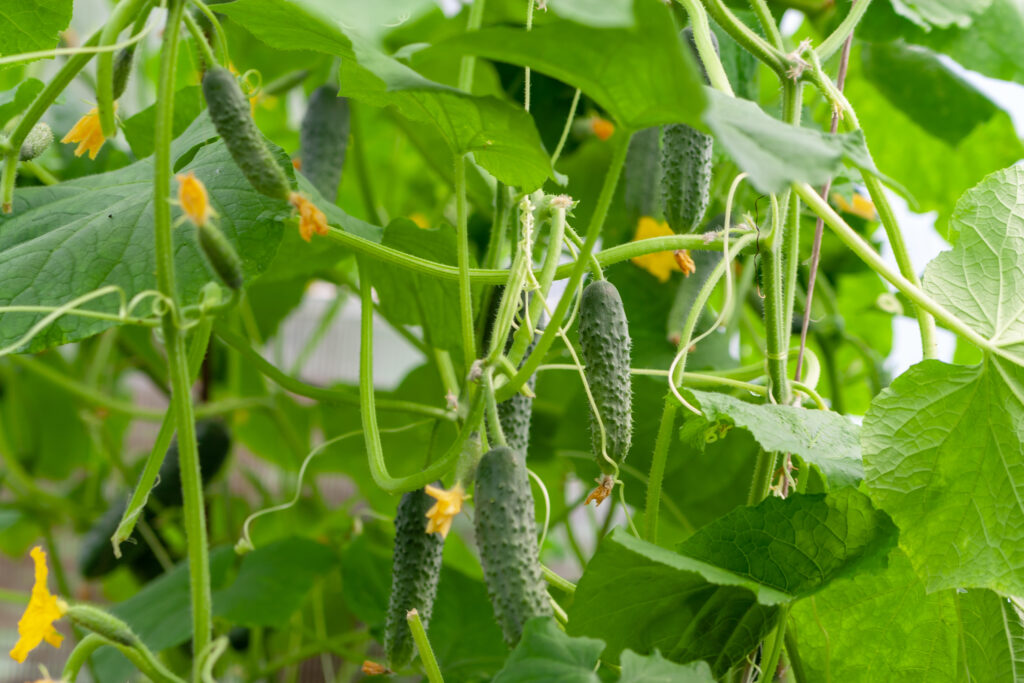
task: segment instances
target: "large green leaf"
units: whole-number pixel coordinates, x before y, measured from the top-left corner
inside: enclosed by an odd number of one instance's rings
[[[972,85],[945,65],[936,54],[924,48],[897,43],[865,45],[860,54],[865,77],[893,104],[926,131],[947,144],[955,147],[978,126],[991,119],[997,113],[997,107]]]
[[[658,0],[634,0],[635,25],[631,27],[599,28],[563,20],[547,22],[528,32],[523,28],[492,27],[454,37],[440,44],[436,49],[464,52],[533,69],[579,88],[624,126],[634,130],[661,124],[677,122],[697,123],[704,104],[700,78],[691,55],[682,48],[670,10]]]
[[[509,657],[504,667],[493,679],[494,683],[528,683],[545,680],[555,680],[565,683],[597,683],[601,680],[594,671],[605,644],[601,641],[584,637],[572,638],[558,627],[553,617],[535,617],[525,624],[521,640]]]
[[[608,645],[607,654],[616,658],[625,647],[644,653],[659,649],[670,660],[683,663],[706,658],[717,675],[744,657],[777,619],[777,606],[819,592],[834,580],[866,569],[876,570],[896,539],[895,528],[885,515],[872,509],[867,497],[851,488],[831,495],[794,495],[786,500],[771,498],[754,507],[739,508],[702,528],[680,545],[678,554],[635,538],[620,528],[604,539],[580,580],[569,613],[569,634],[602,638]]]
[[[156,289],[152,199],[153,167],[151,158],[123,168],[46,187],[25,188],[16,192],[13,214],[0,220],[0,305],[58,306],[109,284],[121,288],[126,301],[143,291]],[[201,147],[179,172],[193,171],[205,184],[212,207],[217,211],[219,227],[237,249],[247,280],[257,276],[272,259],[282,235],[282,218],[288,215],[287,205],[254,192],[220,141]],[[198,304],[203,286],[216,279],[199,250],[194,228],[188,223],[173,230],[176,278],[180,300],[184,306]],[[20,348],[30,352],[84,338],[112,326],[110,321],[68,315],[50,325]],[[0,314],[0,347],[14,343],[43,317],[41,313],[16,313]],[[196,145],[216,137],[207,117],[203,116],[179,137],[173,148],[173,159],[185,161]],[[108,295],[88,303],[88,309],[116,314],[119,301],[115,295]],[[150,310],[147,304],[133,314],[148,315]]]
[[[340,28],[348,25],[342,7],[314,3],[309,0],[290,2],[286,0],[238,0],[219,9],[273,48],[286,50],[311,49],[342,57],[340,74],[341,94],[379,106],[392,106],[409,119],[434,123],[455,153],[473,153],[475,161],[504,183],[530,190],[538,188],[551,173],[550,162],[530,115],[520,107],[493,97],[477,97],[429,80],[399,61],[385,54],[369,41],[351,31],[347,34]]]
[[[1024,622],[1012,602],[987,589],[960,591],[952,589],[929,593],[901,550],[892,551],[886,571],[835,582],[824,591],[792,607],[789,627],[798,644],[805,679],[872,683],[876,681],[942,681],[970,683],[1019,680],[1024,660]]]
[[[569,611],[568,634],[600,638],[607,643],[606,657],[614,661],[626,647],[642,653],[658,649],[670,660],[683,663],[705,659],[719,675],[736,662],[741,661],[773,627],[778,617],[778,605],[793,599],[788,594],[709,564],[694,560],[635,538],[622,528],[618,528],[604,538],[579,582]]]
[[[867,496],[850,487],[833,493],[809,495],[795,494],[786,499],[771,497],[756,506],[739,508],[705,526],[679,546],[680,552],[689,557],[707,562],[796,596],[805,596],[819,590],[835,578],[876,567],[896,544],[897,530],[885,514],[874,509]]]
[[[1024,209],[1018,200],[1024,187],[1024,170],[1013,167],[994,173],[960,199],[950,227],[958,239],[952,250],[941,254],[925,270],[924,289],[999,349],[999,354],[987,354],[980,365],[967,367],[927,361],[914,366],[877,397],[864,419],[862,434],[866,483],[874,502],[891,515],[901,530],[901,545],[930,590],[951,587],[984,587],[1011,594],[1024,594],[1024,382],[1024,367],[1017,365],[1024,356]]]
[[[0,14],[0,43],[3,47],[4,56],[27,52],[46,50],[54,48],[59,40],[59,32],[67,28],[72,16],[73,0],[20,0],[6,4]]]
[[[618,683],[714,683],[715,680],[707,663],[702,661],[684,665],[677,664],[667,660],[657,651],[648,656],[641,656],[628,649],[621,654],[621,663],[622,671]]]
[[[884,572],[836,582],[820,593],[795,605],[791,610],[788,626],[797,643],[806,681],[840,681],[852,683],[939,681],[951,683],[956,680],[957,640],[953,626],[957,618],[952,592],[928,593],[904,555],[897,550],[890,555],[888,569]],[[994,678],[978,680],[1014,680]]]
[[[992,0],[891,0],[892,5],[896,12],[926,28],[933,26],[940,27],[955,25],[964,28],[970,25],[972,16],[986,9]]]
[[[859,427],[848,419],[834,412],[801,408],[790,406],[750,403],[725,394],[710,392],[692,391],[702,411],[701,417],[688,414],[682,436],[698,444],[704,443],[707,429],[719,430],[718,423],[731,424],[749,431],[765,451],[791,452],[820,468],[833,486],[854,485],[863,477],[859,441]]]

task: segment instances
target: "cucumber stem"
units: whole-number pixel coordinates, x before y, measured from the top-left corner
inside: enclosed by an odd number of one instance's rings
[[[183,335],[178,322],[179,303],[175,279],[170,211],[171,149],[175,84],[184,0],[168,0],[168,15],[161,52],[154,139],[154,237],[158,288],[171,303],[163,318],[163,329],[171,389],[171,404],[177,427],[190,586],[193,637],[192,643],[195,668],[211,640],[212,612],[207,533],[187,357]]]
[[[434,653],[417,610],[412,608],[407,614],[407,620],[429,683],[445,683]]]

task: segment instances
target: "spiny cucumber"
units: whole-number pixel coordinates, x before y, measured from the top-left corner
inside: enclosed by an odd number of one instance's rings
[[[349,107],[347,99],[337,96],[337,88],[322,85],[311,93],[300,131],[300,157],[302,161],[301,171],[325,198],[332,202],[336,200],[346,155],[349,133]]]
[[[233,159],[254,189],[263,194],[276,199],[287,199],[290,193],[290,185],[287,177],[265,144],[262,137],[251,116],[250,103],[243,93],[234,76],[227,69],[216,67],[206,71],[202,84],[211,119],[218,133],[227,147]]]
[[[387,615],[385,635],[385,651],[392,670],[406,666],[413,658],[414,644],[406,617],[408,610],[417,609],[425,629],[429,625],[441,567],[444,538],[440,533],[426,534],[427,512],[435,501],[422,488],[405,494],[400,501],[395,518],[396,533],[394,543],[392,585]]]
[[[228,287],[235,290],[240,289],[244,281],[244,274],[241,260],[231,243],[215,225],[208,221],[197,227],[198,240],[201,250],[212,268],[220,280]]]
[[[552,611],[546,591],[540,566],[533,498],[525,464],[509,447],[496,447],[483,456],[477,469],[475,495],[475,534],[488,591],[497,620],[502,629],[507,644],[511,647],[518,643],[525,623],[532,617],[551,615]]]
[[[39,122],[32,127],[26,137],[19,151],[19,160],[24,161],[31,160],[37,157],[45,151],[53,141],[53,132],[49,125],[43,122]]]
[[[692,233],[700,226],[710,199],[713,141],[712,137],[685,124],[673,124],[664,126],[661,161],[662,170],[661,185],[661,195],[665,218],[672,230],[677,233]],[[707,83],[707,74],[697,52],[692,30],[688,27],[681,32],[681,39],[688,44]],[[718,50],[717,39],[712,32],[712,42],[717,54]]]
[[[626,316],[621,298],[615,286],[606,280],[599,280],[587,285],[582,294],[579,315],[579,336],[586,378],[604,428],[606,454],[614,463],[621,464],[629,453],[632,430],[630,358],[631,343]],[[613,475],[615,468],[602,454],[601,432],[597,417],[591,411],[591,425],[592,447],[598,464],[604,473]]]

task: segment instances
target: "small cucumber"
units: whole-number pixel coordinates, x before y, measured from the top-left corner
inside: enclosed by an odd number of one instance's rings
[[[112,87],[113,99],[116,100],[120,99],[124,92],[133,67],[136,44],[133,44],[120,50],[116,55],[113,62]]]
[[[204,485],[213,480],[222,468],[231,450],[231,442],[230,433],[221,421],[213,419],[204,419],[196,422],[196,433],[199,461]],[[182,505],[182,492],[177,440],[175,439],[169,447],[159,473],[157,483],[151,491],[151,498],[156,500],[165,507],[178,507]]]
[[[661,195],[665,218],[672,230],[677,233],[692,233],[699,227],[709,204],[712,167],[713,137],[684,124],[672,124],[664,127],[661,160],[662,171],[661,184]],[[697,52],[692,30],[688,27],[681,32],[681,40],[688,45],[702,73],[705,83],[708,82],[707,74]],[[711,39],[717,54],[718,50],[717,39],[712,32]]]
[[[45,151],[53,141],[53,132],[48,124],[40,122],[34,125],[30,130],[21,146],[19,153],[19,157],[21,161],[26,161],[31,160],[37,157]]]
[[[500,424],[508,446],[525,460],[529,447],[533,399],[520,393],[516,393],[510,398],[497,404],[497,408]],[[538,337],[536,335],[528,346],[520,366],[524,364],[536,345]],[[505,347],[506,353],[513,347],[516,329],[512,329],[509,333]],[[527,380],[526,385],[532,392],[536,386],[536,373]],[[540,320],[535,322],[540,327],[544,326],[545,316],[542,312]],[[524,301],[530,301],[528,296]]]
[[[203,253],[211,267],[218,277],[225,285],[234,290],[240,289],[244,282],[244,274],[241,260],[231,243],[215,225],[208,221],[197,227],[198,242]]]
[[[422,488],[405,494],[400,501],[395,518],[396,533],[394,543],[392,582],[385,631],[385,649],[391,670],[404,668],[413,658],[414,644],[406,617],[408,610],[416,609],[426,630],[430,620],[441,568],[444,537],[439,533],[426,534],[427,519],[426,514],[435,501]]]
[[[265,144],[262,137],[251,116],[250,104],[238,84],[233,74],[220,66],[207,71],[203,79],[202,85],[212,122],[228,149],[233,159],[254,189],[267,196],[277,199],[287,200],[291,190],[288,179]]]
[[[325,198],[332,202],[336,200],[346,155],[349,133],[349,106],[346,98],[338,97],[336,87],[322,86],[312,92],[300,129],[300,157],[302,161],[302,172]]]
[[[625,203],[628,214],[628,225],[635,225],[641,216],[657,217],[660,213],[658,190],[661,177],[661,156],[660,149],[661,127],[652,127],[641,130],[634,134],[630,141],[625,163],[624,173]]]
[[[619,465],[624,461],[630,449],[632,431],[630,357],[631,343],[626,316],[621,298],[615,286],[606,280],[597,280],[584,289],[581,299],[579,317],[579,336],[586,377],[604,427],[606,451],[609,458]],[[597,463],[605,474],[614,474],[614,467],[602,456],[600,427],[596,416],[591,411],[591,427],[592,445]]]
[[[519,641],[524,624],[532,617],[552,615],[552,611],[546,591],[540,566],[533,498],[525,465],[519,456],[507,447],[497,447],[486,453],[479,463],[476,475],[475,502],[475,534],[488,591],[497,620],[502,629],[507,644],[512,648]]]

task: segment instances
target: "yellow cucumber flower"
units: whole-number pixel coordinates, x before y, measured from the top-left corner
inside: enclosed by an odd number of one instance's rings
[[[299,232],[303,240],[309,242],[314,232],[319,235],[327,235],[328,229],[326,218],[323,212],[319,210],[312,201],[297,192],[292,192],[289,197],[289,201],[298,212],[300,217]]]
[[[858,216],[866,220],[874,220],[877,214],[874,204],[867,198],[858,193],[853,193],[852,202],[848,202],[842,195],[836,192],[832,194],[832,198],[833,202],[838,209],[843,212]]]
[[[194,172],[190,171],[188,173],[175,175],[179,184],[178,193],[178,202],[190,221],[197,226],[203,226],[215,213],[209,203],[207,191],[202,181],[195,176]]]
[[[94,107],[86,114],[81,117],[61,141],[63,143],[79,143],[74,153],[77,158],[87,151],[90,159],[94,160],[105,141],[102,131],[97,108]]]
[[[425,513],[429,520],[426,529],[426,533],[440,533],[445,539],[449,532],[454,518],[461,510],[463,502],[468,498],[461,484],[457,484],[450,490],[446,490],[430,485],[425,486],[425,492],[438,501]]]
[[[645,270],[663,283],[669,280],[672,272],[681,271],[680,264],[672,251],[662,251],[631,258],[632,263]],[[657,220],[648,216],[644,216],[639,219],[633,241],[637,241],[656,237],[669,236],[674,234],[666,222]]]
[[[46,564],[46,553],[38,545],[29,552],[35,563],[35,583],[32,589],[29,603],[18,625],[19,638],[9,655],[18,662],[24,662],[30,652],[44,640],[55,647],[60,647],[63,637],[53,626],[53,622],[61,618],[66,612],[68,608],[67,604],[49,592],[47,586],[48,570]]]

